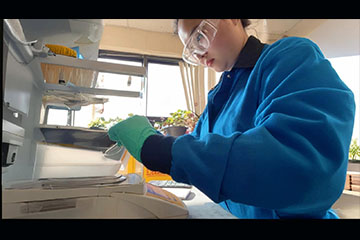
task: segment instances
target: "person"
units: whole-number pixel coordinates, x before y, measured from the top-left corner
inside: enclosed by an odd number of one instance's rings
[[[108,130],[109,137],[120,145],[124,145],[135,158],[151,170],[169,174],[176,181],[194,185],[216,203],[239,218],[338,218],[335,211],[330,208],[343,192],[347,166],[348,152],[353,128],[355,107],[353,94],[342,81],[315,43],[306,38],[288,37],[279,40],[272,44],[264,44],[253,36],[248,36],[244,27],[248,22],[242,19],[179,19],[177,22],[178,34],[184,46],[183,59],[192,64],[201,64],[223,73],[219,82],[208,94],[208,102],[193,132],[176,138],[159,134],[144,116],[134,116],[117,124]]]

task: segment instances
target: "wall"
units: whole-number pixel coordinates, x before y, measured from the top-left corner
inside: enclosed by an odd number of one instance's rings
[[[324,55],[328,58],[347,56],[360,55],[360,19],[331,19],[325,21],[308,35],[307,37],[318,44]]]
[[[169,57],[181,58],[183,46],[180,40],[176,34],[155,32],[117,26],[112,26],[108,25],[104,27],[103,36],[100,43],[99,49],[119,51],[123,52],[127,52],[150,55]]]
[[[117,26],[106,25],[104,28],[103,36],[100,42],[100,49],[103,49],[144,54],[181,58],[183,46],[177,35],[169,33],[161,33]],[[325,55],[328,58],[343,56],[360,55],[360,19],[331,19],[319,21],[321,24],[317,27],[311,33],[306,36],[318,44]]]

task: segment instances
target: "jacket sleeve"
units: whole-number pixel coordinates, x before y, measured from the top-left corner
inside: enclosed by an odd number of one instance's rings
[[[172,166],[170,173],[174,180],[193,184],[214,201],[219,202],[229,199],[233,201],[259,207],[282,210],[288,213],[301,213],[305,211],[319,211],[329,209],[341,194],[344,186],[347,165],[348,151],[352,133],[355,108],[353,94],[340,79],[330,64],[323,56],[317,46],[309,40],[282,41],[277,47],[269,48],[253,70],[260,77],[258,107],[255,119],[255,127],[244,132],[234,132],[230,137],[211,133],[200,139],[195,135],[188,135],[177,138],[172,147]]]

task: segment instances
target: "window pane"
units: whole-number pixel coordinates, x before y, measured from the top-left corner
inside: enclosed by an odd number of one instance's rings
[[[82,106],[80,110],[75,112],[74,126],[79,127],[83,127],[88,128],[88,125],[91,121],[92,120],[93,104],[86,106]]]
[[[114,119],[118,117],[122,119],[126,119],[130,113],[141,115],[145,114],[144,108],[145,109],[142,99],[138,98],[121,97],[113,96],[98,96],[96,97],[109,98],[108,102],[104,103],[104,105],[100,104],[92,104],[88,106],[83,106],[80,111],[75,111],[75,120],[74,125],[80,127],[88,127],[89,123],[93,120],[102,117],[107,121],[111,118]]]
[[[88,127],[90,122],[99,118],[103,117],[107,122],[110,118],[114,119],[118,117],[124,119],[126,119],[130,113],[142,115],[145,115],[145,103],[143,99],[139,98],[112,96],[97,96],[95,97],[109,99],[105,104],[92,104],[88,106],[83,106],[80,111],[76,111],[74,125],[80,127]],[[96,88],[101,88],[114,90],[133,91],[139,92],[142,91],[142,78],[140,77],[117,74],[99,72]],[[121,60],[101,58],[99,58],[98,61],[137,66],[142,66],[141,62]]]
[[[95,113],[96,118],[101,116],[105,118],[106,119],[119,117],[123,119],[126,119],[130,113],[140,115],[144,115],[145,113],[145,105],[142,99],[138,98],[125,97],[109,96],[103,96],[109,99],[110,100],[106,103],[104,105],[103,113],[100,113],[99,111]]]
[[[120,74],[109,73],[99,72],[96,88],[102,88],[115,90],[134,91],[141,91],[141,85],[142,79],[141,77],[124,75]],[[135,66],[142,66],[142,62],[132,61],[122,60],[102,58],[98,58],[98,61],[105,62],[120,64]]]
[[[359,110],[360,102],[360,55],[356,55],[358,56],[353,56],[333,58],[329,59],[331,64],[345,84],[351,89],[353,93],[355,98],[356,110],[355,120],[352,138],[360,140],[360,108]]]
[[[98,76],[97,85],[96,83],[96,88],[110,89],[114,90],[133,91],[141,91],[141,85],[142,79],[141,77],[124,75],[119,74],[107,73],[100,72]]]
[[[179,109],[187,109],[183,86],[180,71],[179,66],[151,63],[149,63],[148,68],[148,93],[147,116],[153,116],[164,117],[169,116],[169,114],[178,110]]]
[[[48,116],[47,123],[49,125],[57,125],[66,126],[67,122],[68,110],[52,109],[50,108],[48,112]]]

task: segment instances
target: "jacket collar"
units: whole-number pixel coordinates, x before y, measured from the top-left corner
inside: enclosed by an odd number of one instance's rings
[[[240,53],[237,60],[234,65],[233,68],[250,68],[254,67],[256,63],[260,56],[265,44],[261,43],[260,40],[253,36],[250,36],[247,41]]]

